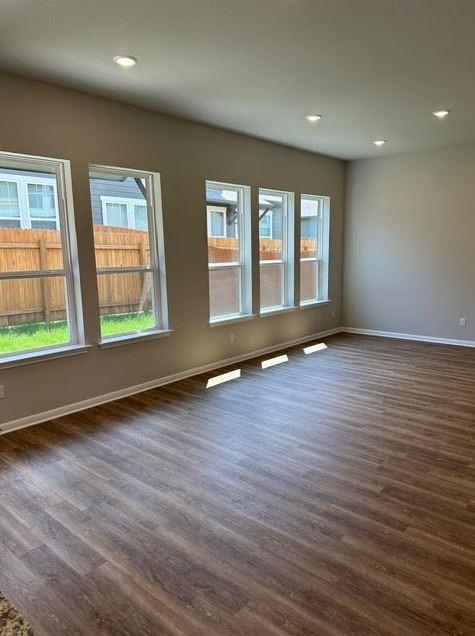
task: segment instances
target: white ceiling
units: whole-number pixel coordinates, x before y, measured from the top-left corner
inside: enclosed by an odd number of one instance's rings
[[[0,0],[0,68],[140,105],[317,152],[344,158],[375,156],[464,143],[475,139],[475,0]],[[111,59],[120,53],[138,56],[140,65],[129,71],[118,68]],[[437,108],[448,108],[454,112],[445,122],[435,121],[430,112]],[[323,113],[324,121],[312,126],[305,121],[305,114]],[[382,149],[375,148],[371,141],[380,137],[390,140]]]

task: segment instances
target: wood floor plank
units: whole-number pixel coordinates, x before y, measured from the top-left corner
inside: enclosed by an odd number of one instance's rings
[[[475,635],[475,350],[344,334],[325,339],[328,349],[306,356],[298,346],[288,350],[289,362],[262,370],[259,358],[241,364],[242,378],[206,390],[208,373],[0,437],[0,586],[40,634],[219,636]]]

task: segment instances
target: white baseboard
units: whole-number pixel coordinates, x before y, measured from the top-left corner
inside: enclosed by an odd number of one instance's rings
[[[341,332],[342,328],[335,328],[288,341],[275,345],[255,350],[247,353],[186,370],[139,384],[53,409],[14,420],[4,424],[0,424],[0,435],[34,425],[66,415],[116,400],[187,378],[209,371],[234,364],[303,343],[335,334]]]
[[[342,327],[341,331],[347,333],[376,336],[389,338],[409,340],[458,346],[475,347],[475,341],[471,340],[462,340],[443,338],[413,334],[366,329],[346,327]]]

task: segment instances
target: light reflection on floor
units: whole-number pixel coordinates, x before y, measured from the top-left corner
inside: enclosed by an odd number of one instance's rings
[[[319,351],[323,350],[327,348],[327,345],[323,343],[320,343],[313,345],[303,348],[303,350],[306,355]]]
[[[218,375],[208,379],[207,383],[206,388],[210,388],[228,381],[242,377],[241,376],[241,369],[237,369],[232,371]]]
[[[241,378],[241,369],[237,369],[209,378],[207,381],[206,388],[210,388],[235,379]],[[289,361],[289,358],[287,354],[283,354],[267,359],[261,362],[262,370]],[[304,354],[308,355],[318,351],[322,351],[327,349],[327,345],[323,343],[316,343],[318,344],[308,346],[303,348]]]
[[[283,363],[288,361],[288,357],[287,354],[282,354],[284,355],[277,356],[273,358],[268,359],[261,362],[261,366],[263,369]]]

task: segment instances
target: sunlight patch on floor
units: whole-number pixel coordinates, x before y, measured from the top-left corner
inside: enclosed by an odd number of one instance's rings
[[[237,369],[229,372],[218,375],[208,379],[206,386],[206,388],[210,388],[220,384],[231,380],[236,379],[241,377],[241,369]]]
[[[262,369],[263,369],[277,365],[288,361],[288,357],[286,353],[282,355],[278,356],[262,361],[261,364]]]
[[[313,345],[303,348],[303,350],[306,355],[319,351],[326,349],[327,349],[327,345],[323,343],[320,343]]]

